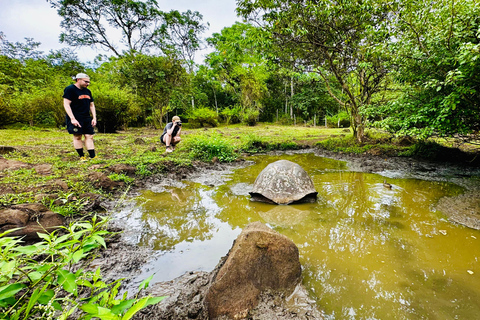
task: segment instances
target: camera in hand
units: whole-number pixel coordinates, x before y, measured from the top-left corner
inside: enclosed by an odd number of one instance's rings
[[[179,121],[175,123],[179,126],[182,126],[182,123]]]

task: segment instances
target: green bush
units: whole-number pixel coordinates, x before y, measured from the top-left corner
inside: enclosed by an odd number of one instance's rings
[[[437,159],[440,153],[445,152],[446,148],[433,141],[419,140],[413,145],[407,148],[404,152],[400,153],[400,156],[415,157],[420,157],[426,159]]]
[[[216,112],[208,108],[196,108],[198,109],[193,109],[188,115],[187,117],[192,128],[195,128],[204,127],[207,125],[214,127],[218,126],[217,120],[218,118]]]
[[[105,133],[114,133],[119,130],[128,125],[128,123],[136,121],[138,116],[141,112],[133,94],[124,88],[121,89],[105,83],[96,83],[91,89],[94,97],[97,116],[97,126],[100,132]]]
[[[231,108],[226,108],[222,110],[220,114],[227,125],[229,124],[233,124],[240,123],[241,121],[241,110],[240,106],[235,106]]]
[[[245,143],[242,145],[241,149],[243,152],[254,153],[276,150],[296,150],[300,148],[298,144],[294,142],[290,142],[274,143],[264,141],[260,138],[254,134],[251,134],[246,137]]]
[[[246,138],[241,148],[243,152],[255,153],[265,151],[269,150],[268,149],[269,145],[266,141],[265,143],[261,138],[254,134],[249,134]]]
[[[337,114],[330,117],[327,116],[327,126],[331,128],[346,128],[350,127],[350,120],[349,115],[345,112],[341,112]]]
[[[292,119],[294,118],[290,118],[290,115],[283,113],[279,115],[278,124],[285,125],[293,125],[294,120]]]
[[[122,279],[109,283],[102,281],[99,269],[91,271],[75,267],[81,260],[91,258],[96,249],[107,246],[103,237],[109,234],[104,228],[108,220],[94,217],[91,222],[86,221],[73,224],[66,228],[64,234],[60,235],[55,232],[48,234],[39,234],[41,241],[31,245],[23,245],[22,239],[7,236],[12,230],[0,234],[0,318],[9,320],[24,319],[68,319],[75,313],[77,319],[90,319],[94,318],[119,320],[124,319],[129,319],[137,312],[148,305],[160,302],[164,297],[155,298],[147,297],[127,300],[125,294],[122,299],[117,298]],[[148,286],[150,278],[141,284],[140,289]]]
[[[36,88],[30,91],[25,91],[14,94],[11,98],[9,107],[16,110],[16,121],[32,126],[41,125],[61,126],[65,121],[65,112],[63,106],[62,94],[60,90],[41,88]]]
[[[193,160],[211,161],[216,156],[220,162],[231,162],[235,160],[237,156],[235,152],[234,147],[231,143],[223,138],[217,133],[211,135],[202,135],[196,136],[188,140],[185,144],[185,148],[189,153],[189,157]]]
[[[360,145],[353,136],[345,136],[343,137],[326,139],[317,143],[317,146],[330,151],[339,152],[354,153],[359,154],[363,153],[367,151],[373,147],[372,145]]]
[[[258,110],[248,109],[244,111],[242,115],[243,121],[243,123],[247,124],[249,126],[255,126],[257,122],[257,120],[259,116],[259,112]]]

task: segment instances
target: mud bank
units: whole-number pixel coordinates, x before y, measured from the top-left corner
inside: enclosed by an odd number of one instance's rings
[[[291,153],[302,153],[313,152],[317,155],[347,162],[349,170],[353,171],[375,173],[391,178],[415,178],[424,180],[447,181],[462,186],[466,192],[456,197],[442,198],[437,205],[438,210],[445,214],[452,223],[459,223],[471,228],[480,229],[480,168],[448,163],[439,163],[400,158],[386,158],[370,155],[356,155],[332,153],[316,149],[309,149]],[[203,306],[206,291],[223,260],[222,259],[212,272],[189,272],[178,278],[165,282],[155,283],[140,295],[168,296],[162,303],[147,308],[136,315],[135,319],[208,319]],[[93,263],[92,267],[100,267],[106,279],[126,278],[124,289],[134,295],[136,288],[129,280],[142,272],[142,268],[154,257],[153,250],[138,247],[130,241],[138,231],[126,225],[120,220],[114,220],[111,227],[125,230],[118,239],[108,244],[108,248]],[[165,175],[151,177],[140,182],[130,195],[135,196],[141,189],[154,188],[160,190],[165,187],[181,186],[181,180],[185,179],[211,186],[217,186],[223,184],[222,176],[234,170],[251,164],[246,156],[244,160],[229,164],[213,164],[195,163],[193,168],[172,171]],[[314,301],[310,299],[304,287],[300,285],[291,297],[283,297],[268,293],[263,296],[260,305],[249,314],[249,319],[322,319],[321,313],[317,310]],[[112,210],[119,204],[115,201],[111,201],[105,205]],[[268,155],[280,155],[284,153],[275,152]],[[130,205],[126,201],[123,205]]]

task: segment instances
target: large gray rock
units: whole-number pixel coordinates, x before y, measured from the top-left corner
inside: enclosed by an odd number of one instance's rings
[[[246,227],[238,237],[229,253],[227,258],[215,276],[205,298],[205,302],[210,319],[224,318],[233,319],[240,319],[246,317],[250,310],[254,309],[260,301],[260,297],[263,292],[281,292],[287,295],[291,294],[301,279],[301,266],[297,247],[290,239],[272,230],[260,222],[254,222]]]
[[[30,204],[25,204],[15,205],[9,208],[0,211],[0,233],[16,228],[22,228],[20,229],[9,233],[9,236],[19,236],[26,240],[34,240],[39,238],[37,232],[44,233],[48,233],[53,231],[64,225],[64,217],[47,209],[44,205],[37,203],[32,203]]]

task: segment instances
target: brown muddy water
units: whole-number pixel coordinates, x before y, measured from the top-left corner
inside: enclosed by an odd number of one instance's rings
[[[252,157],[253,165],[222,175],[222,185],[210,185],[193,181],[173,181],[168,185],[158,186],[142,192],[135,200],[135,205],[116,214],[116,218],[128,221],[127,235],[132,242],[155,249],[156,255],[144,269],[141,277],[132,280],[138,283],[153,274],[153,282],[172,280],[186,272],[199,270],[211,271],[231,247],[234,239],[249,222],[260,221],[293,240],[298,247],[303,268],[303,282],[327,319],[478,319],[480,312],[480,231],[450,223],[434,206],[440,198],[462,194],[464,188],[448,182],[388,177],[377,174],[348,171],[346,163],[305,153],[292,155]],[[310,175],[319,194],[317,203],[283,206],[252,202],[248,194],[258,174],[266,165],[280,159],[290,160],[302,166]],[[390,190],[382,186],[385,179],[393,186]]]

